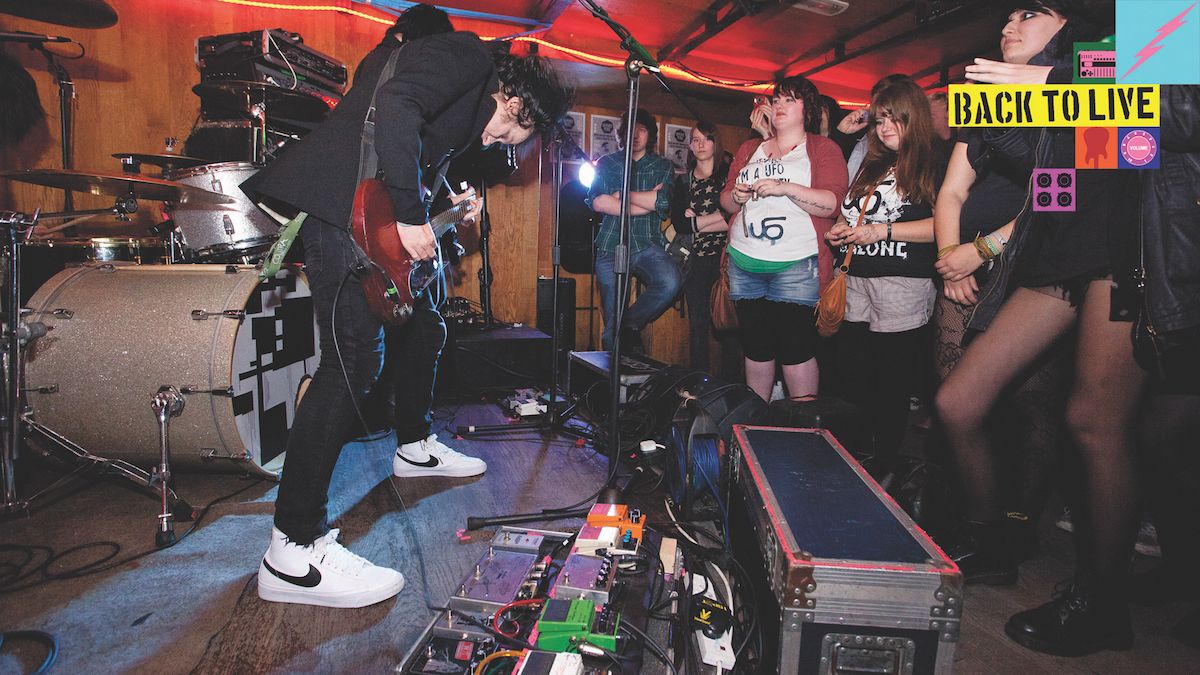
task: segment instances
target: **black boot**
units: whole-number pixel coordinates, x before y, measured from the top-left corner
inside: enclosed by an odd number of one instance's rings
[[[969,584],[1006,585],[1016,584],[1018,574],[1016,563],[1007,547],[1002,524],[989,522],[967,521],[958,541],[947,549],[947,555],[956,562],[962,572],[964,583]]]
[[[621,349],[623,354],[644,354],[646,353],[639,329],[635,329],[630,327],[623,327],[620,332]]]
[[[1006,623],[1005,632],[1019,644],[1036,651],[1062,656],[1082,656],[1107,649],[1126,650],[1132,648],[1133,636],[1127,604],[1122,600],[1113,598],[1116,589],[1099,587],[1073,579],[1056,586],[1052,601],[1039,607],[1016,614]]]

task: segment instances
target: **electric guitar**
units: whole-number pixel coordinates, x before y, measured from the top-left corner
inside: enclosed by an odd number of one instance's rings
[[[461,223],[470,210],[470,200],[465,200],[432,218],[430,224],[434,233],[436,258],[417,261],[412,259],[403,245],[397,230],[392,202],[384,183],[377,179],[367,179],[360,182],[356,191],[351,219],[351,231],[356,242],[369,258],[370,267],[361,281],[369,307],[374,315],[386,324],[398,326],[405,324],[412,315],[415,302],[434,280],[438,278],[445,266],[440,250],[436,245],[443,235]]]

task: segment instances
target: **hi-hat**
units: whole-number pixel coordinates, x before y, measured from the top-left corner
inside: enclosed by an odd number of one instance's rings
[[[246,104],[263,104],[269,116],[304,122],[321,122],[329,111],[329,106],[321,99],[302,91],[292,90],[262,82],[234,80],[205,82],[194,86],[191,90],[203,99],[207,105],[225,109],[232,113],[251,116]]]
[[[223,194],[171,181],[128,174],[96,174],[60,169],[32,169],[0,173],[0,177],[12,180],[96,195],[105,195],[121,197],[132,196],[141,200],[164,201],[185,203],[230,204],[237,200]]]
[[[116,12],[105,0],[0,0],[0,14],[6,14],[59,25],[90,29],[105,28],[115,25],[119,19]]]
[[[146,164],[158,167],[168,172],[179,170],[210,163],[209,160],[179,155],[163,154],[129,153],[114,153],[112,157],[123,160],[127,159],[140,164]]]

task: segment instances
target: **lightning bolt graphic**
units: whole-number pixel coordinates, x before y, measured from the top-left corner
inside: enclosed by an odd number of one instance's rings
[[[1156,30],[1159,35],[1134,55],[1139,59],[1120,79],[1124,79],[1163,48],[1157,44],[1186,23],[1183,19],[1199,3],[1194,3],[1177,16]]]

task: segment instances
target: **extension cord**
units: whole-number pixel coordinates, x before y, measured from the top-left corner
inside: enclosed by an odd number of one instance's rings
[[[703,631],[698,629],[694,631],[702,662],[708,665],[718,667],[726,671],[732,670],[736,663],[736,657],[732,645],[732,625],[719,638],[713,639],[706,636]],[[697,581],[704,581],[704,596],[716,601],[718,599],[712,584],[707,578],[699,574],[692,573],[692,584],[694,588]]]

